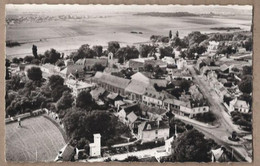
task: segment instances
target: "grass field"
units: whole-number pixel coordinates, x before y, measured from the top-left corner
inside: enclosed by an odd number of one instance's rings
[[[47,119],[42,116],[26,119],[22,121],[22,128],[18,128],[18,123],[11,123],[6,125],[6,160],[9,161],[53,161],[57,155],[59,150],[65,145],[65,142],[60,131],[51,121]]]

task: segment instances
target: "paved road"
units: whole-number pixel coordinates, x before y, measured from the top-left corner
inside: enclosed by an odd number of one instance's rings
[[[195,82],[200,88],[200,89],[203,94],[208,100],[209,101],[211,110],[216,116],[219,124],[217,128],[211,129],[213,128],[208,128],[194,124],[193,125],[195,128],[202,132],[207,136],[213,139],[217,142],[224,145],[230,149],[234,149],[234,155],[240,159],[247,159],[249,162],[250,160],[248,157],[247,151],[243,146],[243,140],[237,144],[232,142],[227,139],[231,134],[234,131],[241,134],[244,131],[239,130],[238,126],[237,126],[233,124],[231,119],[227,113],[226,114],[225,109],[214,90],[211,89],[206,81],[205,81],[198,75],[197,74],[193,67],[194,66],[188,66],[189,70],[190,70]],[[236,148],[235,148],[231,146],[236,146]]]

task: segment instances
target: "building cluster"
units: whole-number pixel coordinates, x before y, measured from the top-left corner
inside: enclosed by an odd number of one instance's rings
[[[212,65],[211,60],[207,59],[206,60],[202,60],[198,61],[197,66],[197,68],[204,80],[206,81],[210,88],[214,90],[218,97],[220,101],[222,101],[225,106],[228,110],[229,113],[236,111],[243,113],[249,113],[251,108],[249,104],[245,100],[239,99],[242,94],[243,94],[239,89],[238,84],[241,80],[241,79],[238,75],[237,76],[238,72],[233,70],[233,68],[235,68],[234,64],[229,66],[225,64],[216,66],[217,65]],[[228,103],[224,102],[226,97],[232,99],[232,101]],[[201,64],[204,63],[203,67],[199,64]]]

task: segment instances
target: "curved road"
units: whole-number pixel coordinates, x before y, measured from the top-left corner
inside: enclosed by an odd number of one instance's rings
[[[245,134],[246,132],[239,130],[238,126],[234,125],[228,114],[225,111],[225,109],[214,90],[210,88],[206,81],[202,80],[202,77],[198,76],[193,66],[189,66],[188,68],[190,71],[194,79],[193,81],[199,86],[202,93],[208,100],[210,104],[211,110],[216,116],[219,123],[218,127],[214,128],[209,128],[198,125],[193,123],[193,126],[207,136],[213,139],[220,144],[224,145],[228,150],[232,151],[233,148],[233,153],[236,158],[241,161],[244,160],[251,162],[252,158],[248,157],[247,149],[242,145],[246,142],[243,140],[239,141],[241,142],[236,143],[232,141],[229,141],[228,138],[231,134],[234,130],[235,131],[239,134]],[[186,121],[186,123],[191,123],[188,121]]]

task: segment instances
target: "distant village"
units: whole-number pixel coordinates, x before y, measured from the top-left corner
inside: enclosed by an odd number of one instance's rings
[[[234,152],[228,146],[240,141],[249,143],[252,139],[252,34],[248,32],[221,33],[203,34],[199,32],[193,32],[183,38],[179,37],[178,31],[173,33],[170,31],[168,36],[151,36],[150,43],[140,44],[133,46],[120,47],[120,43],[115,41],[109,42],[107,50],[99,46],[82,45],[77,51],[67,55],[54,49],[48,50],[43,55],[37,54],[37,46],[33,45],[32,54],[22,58],[15,58],[6,62],[7,92],[6,121],[10,121],[14,117],[28,113],[32,114],[36,110],[41,110],[60,125],[70,140],[57,156],[56,161],[62,161],[71,160],[93,162],[98,161],[149,161],[154,160],[159,162],[168,161],[179,161],[177,156],[171,158],[176,151],[173,146],[181,146],[179,142],[189,136],[184,133],[199,135],[195,133],[204,127],[207,134],[219,127],[218,120],[222,118],[230,126],[227,130],[231,135],[221,144],[214,134],[206,137],[217,141],[208,147],[208,161],[218,162],[242,160],[249,160],[253,156],[249,152],[246,156],[234,157]],[[115,134],[115,138],[108,136],[110,131],[103,132],[99,129],[90,131],[84,139],[89,138],[87,147],[78,145],[83,135],[70,130],[76,126],[70,124],[74,116],[72,112],[74,108],[88,110],[85,112],[100,112],[96,116],[105,112],[113,119],[117,119],[115,123]],[[22,103],[25,99],[21,97],[21,105],[17,106],[18,101],[11,98],[21,89],[20,96],[27,95],[34,101],[34,106]],[[27,94],[28,89],[32,92],[43,94]],[[34,89],[29,88],[29,81]],[[103,123],[100,117],[100,122],[95,124]],[[119,126],[125,129],[119,130]],[[104,123],[108,120],[104,118]],[[236,154],[240,154],[238,150]]]

